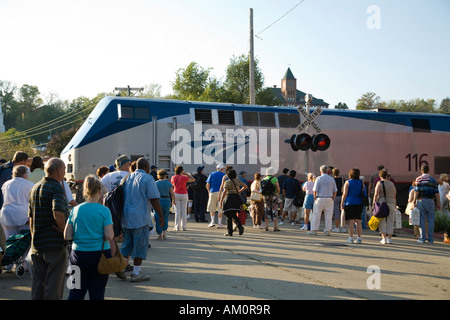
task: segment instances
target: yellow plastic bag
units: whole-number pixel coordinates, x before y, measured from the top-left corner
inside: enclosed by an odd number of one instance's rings
[[[374,216],[373,215],[369,221],[369,227],[372,231],[376,231],[378,228],[379,222],[380,220],[381,219]]]

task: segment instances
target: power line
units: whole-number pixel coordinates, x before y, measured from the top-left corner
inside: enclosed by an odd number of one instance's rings
[[[259,35],[271,27],[282,19],[286,16],[291,12],[303,2],[305,1],[303,0],[302,0],[298,3],[287,12],[275,21],[258,33],[254,36],[256,37],[260,39],[262,38],[258,37]]]

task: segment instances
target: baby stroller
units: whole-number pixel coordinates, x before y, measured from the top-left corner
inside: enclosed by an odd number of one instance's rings
[[[23,264],[25,261],[26,256],[30,247],[31,241],[31,234],[30,230],[22,230],[19,234],[13,235],[9,237],[6,241],[6,248],[4,256],[0,266],[7,266],[11,264],[16,264],[16,276],[19,278],[23,277],[25,270]],[[1,268],[0,271],[1,274]]]

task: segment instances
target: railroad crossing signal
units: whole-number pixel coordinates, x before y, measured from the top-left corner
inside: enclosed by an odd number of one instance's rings
[[[302,106],[297,107],[298,112],[306,119],[296,128],[301,132],[310,124],[316,131],[317,135],[310,136],[308,133],[304,133],[296,134],[292,135],[290,139],[284,141],[290,144],[292,149],[295,151],[306,151],[310,149],[315,152],[316,151],[324,151],[328,149],[330,145],[330,138],[325,134],[321,133],[320,127],[315,123],[314,119],[322,113],[322,109],[318,106],[313,113],[309,114]]]
[[[306,119],[296,128],[301,132],[304,129],[309,125],[311,125],[318,133],[322,132],[320,128],[314,121],[315,118],[322,113],[322,109],[318,106],[316,109],[313,113],[309,114],[307,112],[302,106],[297,107],[298,112]]]

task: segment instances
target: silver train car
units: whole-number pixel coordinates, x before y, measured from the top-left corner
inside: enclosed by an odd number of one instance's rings
[[[329,146],[323,151],[294,151],[289,141],[293,135],[301,133],[297,128],[305,119],[296,108],[241,105],[218,103],[116,97],[105,97],[98,104],[62,152],[61,157],[66,163],[66,178],[81,182],[89,173],[95,173],[98,167],[111,165],[118,156],[125,154],[133,161],[143,156],[159,168],[173,172],[175,165],[182,164],[186,171],[194,172],[198,166],[205,166],[205,174],[214,171],[218,163],[230,164],[238,171],[246,171],[251,181],[255,172],[264,173],[266,168],[273,167],[280,173],[283,168],[295,169],[299,174],[298,178],[304,182],[307,171],[318,175],[320,166],[324,164],[339,168],[342,176],[346,177],[351,168],[358,167],[367,180],[382,163],[389,171],[397,186],[399,205],[406,205],[407,192],[411,183],[420,173],[420,166],[427,163],[436,177],[441,173],[450,173],[450,114],[401,113],[390,110],[367,111],[324,109],[314,118],[315,126],[309,125],[310,136],[319,132],[329,137]],[[316,108],[311,108],[312,115]]]

